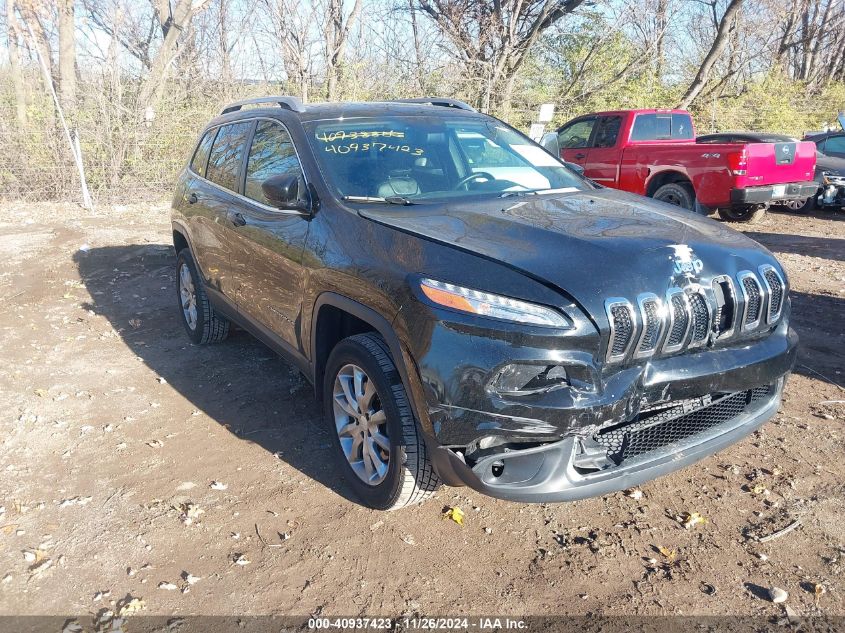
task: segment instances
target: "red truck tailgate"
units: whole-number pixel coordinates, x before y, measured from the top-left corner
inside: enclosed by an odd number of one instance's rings
[[[734,170],[736,186],[740,188],[777,184],[809,181],[813,179],[816,159],[816,148],[813,142],[788,142],[783,143],[754,143],[737,146],[737,151],[744,147],[746,175],[741,175],[741,170]],[[735,165],[735,158],[728,163]]]

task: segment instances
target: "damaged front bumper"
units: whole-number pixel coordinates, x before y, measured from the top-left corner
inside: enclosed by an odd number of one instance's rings
[[[421,355],[419,367],[427,397],[430,424],[425,435],[434,466],[444,483],[455,486],[466,485],[490,496],[517,501],[539,502],[566,501],[601,495],[634,486],[690,464],[733,443],[757,429],[777,412],[785,380],[795,362],[798,335],[788,326],[788,310],[781,322],[757,338],[617,367],[608,367],[586,351],[588,338],[569,338],[566,350],[524,336],[516,342],[503,334],[481,340],[451,323],[439,322],[430,332],[429,355]],[[568,386],[526,395],[503,394],[492,386],[504,366],[533,362],[566,368]]]
[[[493,497],[522,502],[553,502],[570,501],[607,494],[632,487],[687,466],[736,442],[754,431],[775,414],[779,406],[783,379],[773,386],[773,395],[734,418],[710,427],[704,431],[650,452],[623,461],[618,465],[609,464],[599,469],[594,459],[585,460],[583,437],[572,435],[554,443],[487,456],[470,467],[459,454],[443,446],[430,447],[434,465],[441,478],[449,485],[465,485]]]

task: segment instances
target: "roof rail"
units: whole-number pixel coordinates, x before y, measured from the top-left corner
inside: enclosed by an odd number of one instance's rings
[[[221,110],[220,115],[226,114],[240,110],[244,105],[275,104],[285,109],[295,112],[305,112],[305,107],[299,98],[292,96],[268,96],[237,101],[227,105]]]
[[[392,102],[401,103],[414,103],[455,108],[475,112],[478,111],[468,104],[464,102],[455,99],[440,97],[424,97],[422,98],[396,99]]]

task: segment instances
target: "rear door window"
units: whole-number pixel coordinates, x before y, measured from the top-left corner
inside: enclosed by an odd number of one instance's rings
[[[271,177],[281,175],[289,175],[302,178],[302,170],[291,137],[285,128],[280,124],[264,120],[257,122],[257,126],[253,139],[247,164],[244,194],[251,199],[266,205],[270,204],[264,195],[261,186],[263,182]]]
[[[593,147],[600,148],[610,148],[615,147],[621,125],[622,117],[617,115],[603,117],[599,120],[596,131]]]
[[[245,150],[246,143],[249,132],[253,123],[249,121],[221,126],[210,151],[206,175],[207,179],[220,186],[235,192],[238,192],[238,180]]]
[[[692,139],[694,134],[690,115],[677,113],[673,114],[653,113],[637,115],[634,124],[631,134],[631,140],[659,140]]]
[[[595,118],[576,121],[566,126],[560,130],[558,137],[559,147],[562,149],[567,149],[584,148],[588,147],[591,135],[596,122]]]
[[[191,170],[197,174],[204,177],[206,173],[206,167],[212,143],[218,130],[216,128],[206,132],[196,149],[191,162]]]

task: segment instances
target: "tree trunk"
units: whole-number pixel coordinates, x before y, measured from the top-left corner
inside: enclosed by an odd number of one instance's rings
[[[59,57],[60,91],[62,104],[66,112],[72,115],[76,107],[76,72],[75,59],[76,55],[75,38],[74,5],[74,0],[60,0],[58,4],[59,39]]]
[[[10,70],[14,88],[16,107],[16,118],[18,126],[25,126],[27,116],[26,109],[26,95],[21,71],[20,58],[20,52],[18,42],[19,35],[15,13],[15,5],[14,0],[7,0],[6,5],[7,39],[8,43]]]
[[[743,3],[743,0],[731,0],[726,9],[722,19],[719,23],[713,43],[708,53],[705,57],[696,76],[679,103],[678,108],[686,110],[699,94],[708,80],[713,66],[723,52],[728,42],[729,31]]]
[[[361,0],[355,0],[353,7],[348,18],[344,20],[343,0],[328,0],[324,33],[326,41],[326,71],[327,99],[332,102],[338,98],[338,86],[342,79],[345,54],[349,33],[360,13],[362,4]]]
[[[155,105],[163,96],[168,73],[178,53],[178,37],[189,27],[192,16],[202,9],[208,0],[203,0],[192,8],[192,0],[179,0],[175,2],[159,1],[158,10],[158,16],[163,32],[164,38],[159,50],[152,62],[150,71],[142,86],[139,101],[139,105],[142,110]]]

